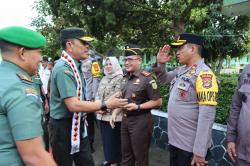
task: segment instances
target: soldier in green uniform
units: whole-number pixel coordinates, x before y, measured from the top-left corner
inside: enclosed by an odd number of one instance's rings
[[[106,110],[107,108],[111,108],[121,107],[128,103],[126,99],[120,99],[113,97],[106,101],[99,101],[95,102],[87,101],[84,93],[84,82],[80,68],[81,67],[80,60],[87,59],[89,55],[90,43],[93,39],[93,38],[86,36],[83,30],[79,28],[66,28],[61,31],[60,38],[61,46],[64,50],[59,61],[56,64],[52,72],[50,88],[50,108],[51,108],[49,125],[50,139],[54,158],[59,166],[72,166],[73,160],[76,166],[95,166],[91,155],[86,128],[86,117],[85,112],[92,112],[100,110]]]
[[[21,27],[14,26],[12,27],[8,27],[0,30],[0,47],[3,60],[0,66],[0,146],[0,166],[7,166],[38,165],[44,165],[49,166],[56,165],[51,156],[45,150],[43,145],[42,136],[43,132],[41,124],[42,112],[42,105],[39,93],[35,84],[31,79],[31,76],[35,75],[39,64],[41,60],[41,49],[45,43],[45,38],[40,34],[34,31]]]

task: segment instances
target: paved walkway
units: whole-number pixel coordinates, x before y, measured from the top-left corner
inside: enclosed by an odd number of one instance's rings
[[[169,166],[168,160],[169,162],[169,156],[167,151],[154,146],[151,146],[150,151],[149,157],[150,159],[150,166]],[[96,166],[98,166],[104,161],[103,150],[100,135],[100,130],[97,128],[95,132],[96,136],[94,145],[95,149],[95,153],[94,151],[93,156]]]

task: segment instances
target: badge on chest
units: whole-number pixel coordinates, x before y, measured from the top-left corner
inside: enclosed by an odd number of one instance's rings
[[[185,82],[180,82],[177,87],[178,89],[178,94],[181,99],[186,99],[188,96],[188,91],[190,84]]]

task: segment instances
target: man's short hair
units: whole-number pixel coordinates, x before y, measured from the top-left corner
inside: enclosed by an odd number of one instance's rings
[[[17,45],[10,43],[4,40],[0,40],[0,48],[2,53],[9,52],[13,51],[13,47],[17,47]]]

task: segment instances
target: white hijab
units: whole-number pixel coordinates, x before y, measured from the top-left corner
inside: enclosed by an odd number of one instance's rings
[[[109,75],[105,69],[105,65],[104,67],[104,73],[107,78],[113,78],[118,75],[123,75],[123,72],[121,67],[119,63],[117,58],[115,57],[107,57],[104,61],[104,66],[106,63],[106,61],[109,60],[111,61],[112,67],[112,71]]]

